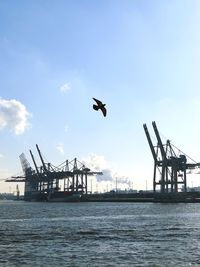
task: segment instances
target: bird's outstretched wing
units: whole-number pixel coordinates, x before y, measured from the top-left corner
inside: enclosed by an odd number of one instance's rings
[[[103,112],[104,117],[106,117],[107,111],[105,107],[103,105],[101,108],[102,114]]]
[[[93,98],[94,102],[95,100],[98,105],[102,105],[102,102],[99,100],[95,98]]]

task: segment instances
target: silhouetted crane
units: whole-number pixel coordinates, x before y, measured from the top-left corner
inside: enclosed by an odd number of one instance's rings
[[[35,171],[30,165],[30,164],[23,153],[20,155],[20,159],[23,171],[23,175],[13,176],[10,178],[6,179],[6,182],[25,182],[25,191],[24,195],[29,201],[35,195],[49,195],[53,192],[60,192],[59,181],[64,180],[64,192],[74,192],[82,194],[87,194],[87,177],[93,175],[102,175],[102,172],[93,172],[83,164],[75,158],[70,161],[67,160],[58,166],[57,167],[49,163],[45,163],[39,148],[37,144],[36,146],[37,150],[41,161],[43,166],[38,167],[30,149],[30,153],[35,167]]]
[[[184,153],[177,155],[174,150],[170,141],[171,140],[167,140],[164,146],[162,142],[155,121],[153,121],[152,124],[157,141],[157,145],[155,147],[151,140],[146,124],[143,124],[143,126],[154,160],[153,186],[154,192],[156,192],[156,185],[160,186],[160,193],[177,192],[180,190],[179,185],[182,185],[182,191],[187,192],[187,183],[186,170],[190,169],[200,168],[200,163],[195,162],[193,163],[187,163],[187,158]],[[159,178],[158,176],[159,173]]]

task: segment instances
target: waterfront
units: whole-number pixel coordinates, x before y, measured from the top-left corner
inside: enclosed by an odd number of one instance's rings
[[[200,203],[186,204],[182,203],[176,204],[142,203],[58,203],[11,201],[0,201],[0,266],[17,266],[21,267],[26,266],[141,266],[200,266]]]

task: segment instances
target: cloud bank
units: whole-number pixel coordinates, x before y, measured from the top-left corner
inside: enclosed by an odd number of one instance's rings
[[[110,166],[103,156],[101,156],[94,154],[90,154],[88,157],[83,159],[82,161],[87,167],[91,169],[91,171],[99,171],[103,172],[103,175],[96,175],[97,182],[104,182],[102,181],[109,182],[115,182],[117,178],[117,182],[120,184],[125,184],[130,185],[130,180],[129,178],[119,174],[115,172],[113,167]]]
[[[28,118],[30,115],[25,106],[20,102],[14,99],[8,100],[7,100],[0,98],[0,130],[5,129],[3,128],[8,128],[13,132],[18,135],[24,133],[26,129],[30,127],[30,125],[28,122]]]

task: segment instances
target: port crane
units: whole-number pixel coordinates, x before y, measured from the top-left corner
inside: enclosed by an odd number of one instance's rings
[[[88,168],[76,158],[70,161],[68,160],[65,161],[58,166],[54,166],[54,165],[50,163],[46,163],[43,158],[40,150],[37,144],[36,145],[37,151],[42,164],[41,166],[37,166],[35,159],[31,150],[29,150],[35,169],[33,169],[23,153],[19,156],[21,162],[23,173],[22,175],[14,176],[10,178],[6,179],[6,182],[25,182],[25,192],[24,197],[28,199],[34,194],[38,194],[42,195],[45,194],[49,195],[53,192],[58,192],[61,190],[60,185],[60,181],[63,180],[64,182],[64,187],[63,192],[77,192],[81,194],[87,194],[88,182],[88,176],[99,175],[103,175],[103,172],[96,172],[92,171]]]
[[[154,160],[153,183],[153,187],[154,193],[157,192],[157,187],[159,187],[160,193],[179,192],[181,185],[181,189],[183,192],[187,192],[187,170],[191,170],[193,169],[200,168],[200,163],[195,162],[193,163],[187,163],[187,156],[183,153],[178,155],[176,154],[173,146],[169,140],[166,141],[166,144],[163,144],[158,130],[154,120],[152,123],[153,128],[157,141],[157,145],[153,145],[148,129],[146,124],[143,124],[143,126],[150,148]]]

